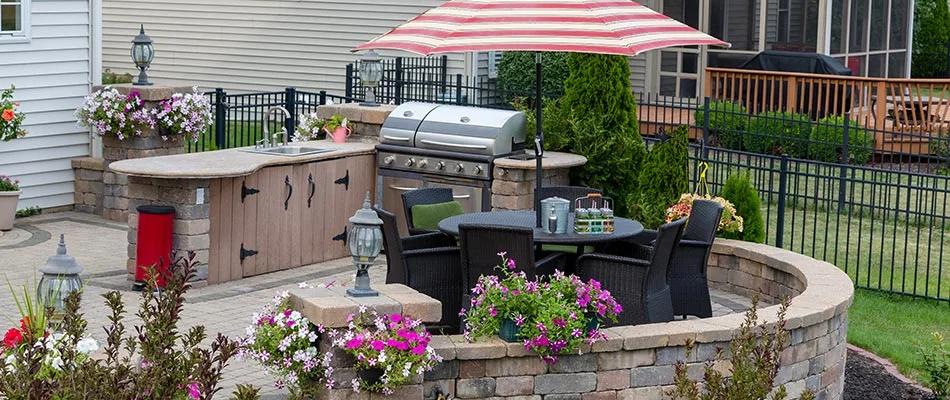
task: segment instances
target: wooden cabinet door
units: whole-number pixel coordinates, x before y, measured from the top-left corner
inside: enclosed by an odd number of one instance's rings
[[[240,225],[244,228],[240,240],[231,240],[238,248],[235,252],[241,268],[241,276],[235,278],[248,277],[260,274],[259,269],[259,261],[263,258],[259,251],[263,244],[259,241],[267,236],[260,234],[258,217],[260,192],[259,193],[260,172],[244,177],[235,178],[233,183],[235,204],[241,204],[243,208],[242,222],[231,223],[235,226]],[[237,234],[239,230],[233,230]]]
[[[324,163],[317,162],[304,165],[307,177],[306,197],[301,196],[303,215],[301,223],[301,249],[302,265],[308,265],[324,261],[324,249],[326,245],[326,236],[325,217],[331,211],[326,208],[326,193],[332,189],[332,182],[331,178],[324,169]]]
[[[352,213],[347,214],[343,210],[347,209],[347,198],[350,181],[350,172],[347,167],[347,158],[324,161],[319,163],[320,168],[329,178],[324,200],[324,211],[325,209],[323,239],[321,243],[323,250],[323,256],[322,261],[342,258],[349,255],[345,239],[348,232],[348,220]]]

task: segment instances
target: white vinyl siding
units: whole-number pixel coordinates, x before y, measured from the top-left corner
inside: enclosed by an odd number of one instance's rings
[[[70,159],[89,155],[89,135],[85,130],[77,126],[73,111],[90,89],[90,4],[88,0],[31,0],[30,40],[18,43],[0,43],[0,89],[15,85],[14,99],[22,103],[20,110],[26,114],[24,128],[29,132],[26,137],[7,142],[0,142],[0,173],[20,179],[23,191],[17,208],[37,206],[44,208],[69,205],[73,203],[74,180]]]
[[[209,0],[198,2],[187,0],[103,0],[103,66],[117,72],[135,72],[129,56],[130,41],[138,31],[139,24],[143,22],[146,32],[154,39],[155,59],[149,72],[150,80],[165,84],[199,85],[203,88],[221,87],[233,91],[281,90],[286,87],[296,87],[302,90],[325,90],[333,94],[344,94],[346,65],[360,57],[351,50],[413,17],[444,2],[439,0],[418,0],[409,2],[386,0],[298,0]],[[449,54],[449,74],[465,73],[464,54]],[[415,56],[411,54],[381,51],[382,56]]]

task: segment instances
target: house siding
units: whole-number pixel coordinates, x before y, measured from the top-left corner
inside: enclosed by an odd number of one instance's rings
[[[153,38],[156,54],[149,75],[152,80],[166,84],[183,85],[198,85],[204,88],[220,87],[233,91],[281,90],[286,87],[296,87],[305,90],[325,90],[334,94],[343,94],[345,89],[345,66],[360,57],[351,50],[413,17],[444,2],[439,0],[418,0],[411,2],[396,2],[389,0],[328,1],[324,0],[285,1],[281,0],[209,0],[198,2],[187,0],[104,0],[103,5],[103,66],[117,72],[134,72],[129,57],[130,41],[138,31],[138,24],[143,23],[148,34]],[[465,73],[465,54],[449,54],[449,74]],[[383,56],[413,56],[407,53],[380,51]]]
[[[0,173],[20,179],[23,192],[17,208],[38,206],[44,208],[63,206],[73,204],[74,178],[70,163],[71,158],[89,156],[89,136],[87,131],[77,126],[73,111],[90,89],[90,4],[88,0],[32,0],[31,40],[20,43],[0,43],[0,89],[16,85],[15,99],[21,102],[21,110],[27,115],[23,127],[30,133],[26,137],[9,142],[0,142]]]

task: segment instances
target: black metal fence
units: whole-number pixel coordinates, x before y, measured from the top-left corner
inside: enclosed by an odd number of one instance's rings
[[[448,74],[448,60],[446,56],[432,58],[416,58],[399,57],[383,61],[383,77],[374,91],[378,102],[390,104],[400,104],[411,101],[464,105],[503,109],[513,109],[512,101],[517,98],[534,98],[534,93],[498,89],[495,80],[477,76],[468,77],[461,74]],[[359,76],[359,62],[347,65],[346,76],[346,98],[365,98],[367,88],[363,86]],[[563,93],[545,93],[544,97],[559,98]]]
[[[926,126],[903,126],[893,121],[884,129],[867,128],[855,123],[851,115],[833,116],[817,121],[790,114],[749,115],[738,109],[711,106],[710,102],[640,96],[639,112],[641,131],[650,135],[682,125],[687,125],[694,140],[690,160],[693,173],[693,185],[699,185],[703,161],[709,166],[706,175],[708,191],[719,195],[727,178],[736,173],[747,173],[760,194],[768,244],[784,248],[832,263],[849,274],[857,287],[941,300],[950,300],[950,207],[950,158],[946,124],[936,120]],[[659,140],[654,136],[646,136],[648,142]]]
[[[265,138],[264,132],[279,132],[282,127],[287,129],[288,134],[292,136],[299,115],[311,113],[320,105],[332,103],[344,103],[356,100],[348,97],[329,94],[324,91],[314,92],[301,91],[294,88],[288,88],[283,91],[233,94],[226,93],[224,89],[219,88],[214,91],[204,93],[211,100],[214,123],[197,142],[188,142],[185,150],[189,152],[196,152],[250,146]],[[290,113],[288,118],[281,112],[273,112],[265,127],[264,114],[275,107],[282,107]]]

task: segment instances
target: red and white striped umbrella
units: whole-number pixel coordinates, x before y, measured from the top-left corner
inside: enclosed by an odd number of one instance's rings
[[[633,56],[649,50],[675,46],[698,45],[712,45],[728,47],[729,44],[630,0],[454,0],[432,9],[371,41],[358,47],[357,50],[381,49],[402,50],[425,55],[438,53],[484,51],[555,51],[612,54]]]

